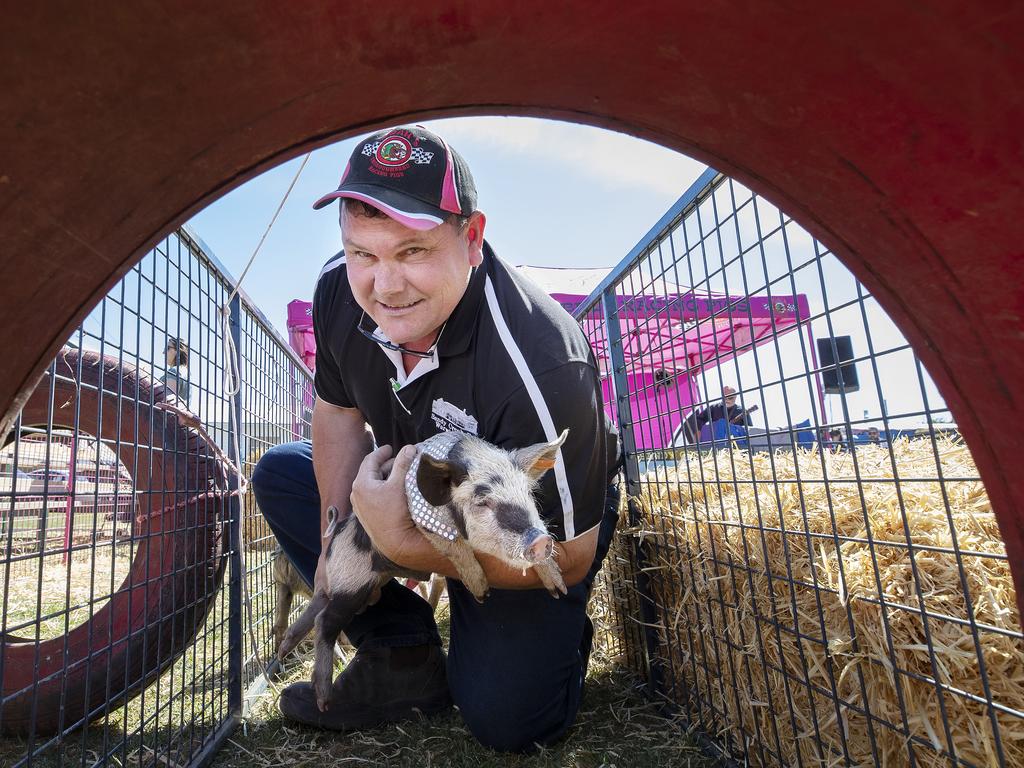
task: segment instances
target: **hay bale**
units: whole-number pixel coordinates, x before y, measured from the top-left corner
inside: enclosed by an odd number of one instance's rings
[[[634,542],[627,532],[628,520],[620,519],[617,530],[618,535],[614,537],[601,569],[597,575],[588,611],[595,628],[594,644],[603,654],[618,666],[623,667],[640,676],[648,675],[645,662],[643,630],[640,618],[639,596],[636,589],[637,566]]]
[[[993,702],[1024,711],[1024,647],[1011,576],[995,518],[966,446],[947,440],[939,441],[939,467],[930,441],[902,441],[893,444],[894,463],[887,447],[858,447],[856,454],[807,451],[749,454],[743,450],[684,454],[674,470],[660,469],[643,480],[641,525],[632,533],[642,540],[659,614],[660,655],[674,697],[704,729],[728,740],[755,765],[906,765],[912,748],[918,767],[948,765],[949,743],[960,760],[979,766],[997,766],[995,717],[1006,765],[1024,765],[1024,721],[987,707],[974,637],[969,624],[968,597],[979,629],[979,645]],[[936,679],[948,689],[941,692],[950,734],[944,728]],[[962,575],[953,548],[955,536],[963,566]],[[926,630],[920,604],[930,613]]]

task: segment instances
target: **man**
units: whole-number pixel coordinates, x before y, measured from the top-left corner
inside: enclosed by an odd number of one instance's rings
[[[711,424],[724,419],[730,424],[750,426],[752,424],[751,417],[742,406],[737,404],[737,391],[727,384],[723,389],[723,401],[691,413],[683,422],[684,433],[688,442],[692,444],[697,442],[702,428],[707,424]]]
[[[324,570],[320,543],[329,504],[356,513],[381,553],[403,566],[448,576],[451,626],[447,671],[432,610],[417,594],[392,581],[378,601],[344,628],[358,652],[337,679],[330,709],[319,713],[310,684],[294,684],[281,693],[281,712],[294,720],[341,731],[443,710],[454,700],[475,738],[494,749],[522,752],[558,739],[575,720],[594,629],[585,613],[587,596],[614,529],[616,492],[606,495],[617,443],[603,412],[599,375],[587,342],[575,321],[553,300],[498,259],[484,240],[485,215],[476,209],[476,188],[465,161],[437,135],[417,126],[378,132],[357,145],[338,188],[314,204],[318,209],[338,199],[344,251],[326,264],[317,281],[313,313],[317,352],[312,443],[294,443],[268,451],[252,475],[256,500],[290,559],[305,579],[320,583]],[[538,490],[540,512],[557,540],[556,557],[570,591],[558,601],[543,590],[532,569],[524,573],[487,556],[478,556],[492,589],[479,605],[410,519],[402,480],[416,452],[411,446],[443,430],[464,430],[508,449],[552,439],[568,427],[570,436]],[[366,425],[380,447],[373,451]]]
[[[867,435],[869,443],[877,445],[881,444],[880,443],[880,433],[879,429],[875,426],[870,426],[867,431]]]
[[[167,342],[165,350],[166,373],[160,378],[161,382],[187,406],[190,398],[190,386],[188,379],[189,347],[183,339],[171,337]]]

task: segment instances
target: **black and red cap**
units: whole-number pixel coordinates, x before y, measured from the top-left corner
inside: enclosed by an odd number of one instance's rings
[[[451,214],[469,216],[476,209],[477,195],[473,179],[465,160],[439,136],[420,126],[394,128],[378,132],[359,142],[353,152],[337,189],[319,199],[313,207],[318,210],[338,198],[353,198],[378,208],[390,217],[411,228],[421,230],[431,229],[445,222]]]

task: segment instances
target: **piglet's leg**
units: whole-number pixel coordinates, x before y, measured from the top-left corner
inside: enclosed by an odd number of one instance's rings
[[[427,532],[423,532],[439,552],[450,560],[465,585],[474,596],[478,602],[482,602],[490,589],[484,572],[470,546],[465,540],[460,538],[450,541],[434,534]]]
[[[431,578],[427,601],[435,611],[446,586],[444,578],[435,574]]]
[[[343,629],[357,613],[364,609],[374,588],[379,589],[379,584],[375,582],[361,588],[354,594],[341,593],[332,597],[325,607],[315,618],[316,641],[315,659],[312,674],[312,681],[316,695],[318,708],[322,712],[327,710],[332,694],[335,644]]]
[[[559,593],[566,594],[567,590],[559,567],[553,558],[548,558],[533,566],[541,582],[553,597],[557,599],[559,597]]]
[[[288,629],[278,649],[278,657],[281,661],[293,650],[310,631],[318,614],[328,604],[329,596],[319,591],[308,603],[302,614]]]
[[[288,627],[288,618],[290,613],[293,600],[293,595],[291,590],[286,583],[277,582],[275,586],[276,588],[276,599],[275,618],[273,626],[273,634],[276,648],[281,647]]]

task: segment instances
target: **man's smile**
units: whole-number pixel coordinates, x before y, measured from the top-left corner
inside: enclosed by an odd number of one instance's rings
[[[386,312],[391,314],[403,312],[419,305],[423,300],[414,300],[416,301],[405,303],[389,303],[378,301],[377,303],[380,308]]]

